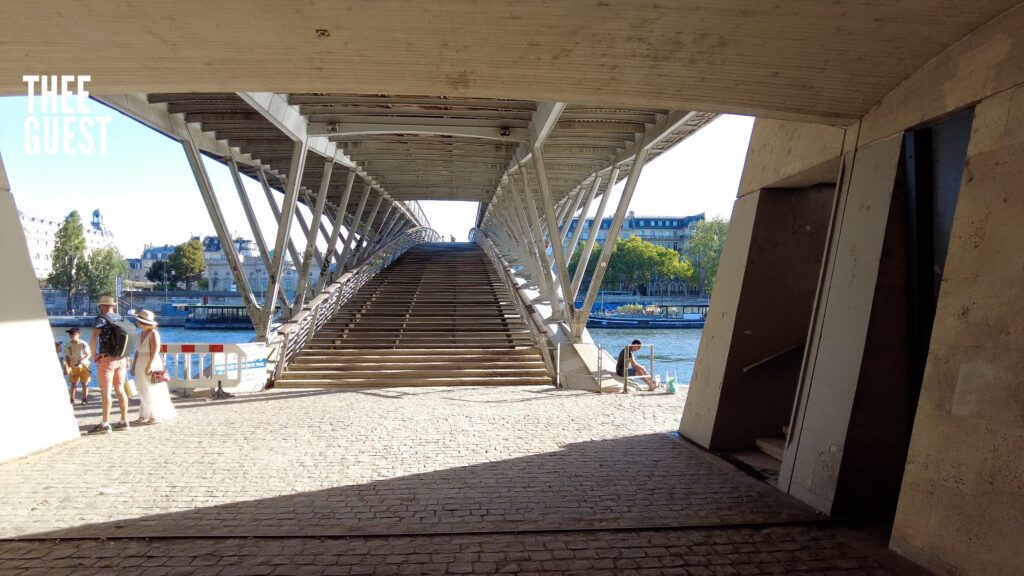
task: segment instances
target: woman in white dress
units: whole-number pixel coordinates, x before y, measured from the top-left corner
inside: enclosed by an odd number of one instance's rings
[[[150,424],[167,421],[176,417],[176,411],[170,398],[167,382],[154,383],[151,379],[152,371],[165,369],[160,355],[161,341],[154,312],[142,309],[136,316],[136,321],[142,332],[137,344],[135,355],[132,363],[131,372],[134,376],[137,390],[142,402],[139,417],[133,424]]]

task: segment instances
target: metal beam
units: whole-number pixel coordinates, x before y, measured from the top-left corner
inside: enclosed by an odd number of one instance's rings
[[[273,192],[268,183],[264,172],[260,171],[258,175],[265,194],[274,216],[277,219],[279,228],[280,229],[282,221],[282,209],[279,208],[273,196]],[[300,261],[297,250],[291,236],[287,236],[287,250],[293,266],[297,266]]]
[[[374,183],[374,179],[357,165],[340,146],[321,136],[310,135],[308,128],[309,124],[297,105],[290,105],[286,95],[269,92],[238,92],[238,96],[257,112],[261,114],[276,127],[287,135],[294,141],[302,141],[307,143],[311,150],[325,158],[331,158],[359,175],[362,180],[386,194],[384,189]],[[417,211],[410,208],[403,203],[400,207],[413,222],[419,223]]]
[[[270,269],[270,255],[265,240],[246,191],[243,184],[237,163],[234,158],[228,158],[228,167],[238,194],[252,234],[259,250],[260,255],[266,269]]]
[[[230,231],[224,219],[223,214],[208,174],[202,160],[201,151],[191,137],[181,140],[187,158],[220,242],[236,284],[238,290],[241,294],[243,302],[254,325],[258,327],[261,320],[261,308],[254,295],[248,283]]]
[[[337,253],[336,247],[339,239],[348,203],[356,176],[355,172],[350,171],[347,177],[345,187],[340,201],[338,205],[331,235],[328,242],[328,250],[322,264],[315,292],[318,294],[322,292],[327,285],[332,255]],[[338,257],[340,260],[340,253]]]
[[[593,185],[589,194],[585,194],[583,184],[581,184],[571,204],[571,208],[566,212],[562,219],[561,236],[561,240],[563,244],[565,243],[572,220],[578,210],[585,196],[590,199],[592,199],[597,189],[596,185]],[[595,177],[594,182],[599,183],[601,177]]]
[[[548,259],[541,229],[532,192],[530,190],[524,173],[521,169],[518,174],[522,188],[521,192],[525,200],[525,206],[516,209],[525,213],[528,227],[529,235],[533,242],[537,261],[539,265],[538,271],[540,278],[538,279],[546,293],[545,295],[551,305],[553,317],[557,319],[564,319],[562,310],[559,306],[553,280],[551,276],[551,263]],[[510,174],[510,185],[516,177]]]
[[[290,243],[290,228],[296,207],[304,169],[307,149],[304,141],[295,141],[293,147],[293,156],[290,163],[289,176],[285,186],[286,190],[282,204],[281,214],[278,218],[279,223],[272,263],[272,268],[269,272],[270,301],[275,301],[277,292],[281,289],[281,280],[283,268],[285,245]],[[262,342],[269,339],[274,309],[270,307],[266,307],[263,312],[264,316],[257,334],[258,339],[262,335]],[[265,182],[265,176],[261,174],[261,182]],[[293,306],[291,313],[298,312]],[[271,198],[271,205],[276,205]]]
[[[548,223],[549,241],[552,251],[555,267],[555,274],[559,282],[562,292],[562,303],[564,310],[564,317],[567,321],[572,318],[572,312],[574,305],[571,299],[571,282],[567,270],[567,263],[562,243],[563,239],[559,234],[558,223],[553,204],[552,197],[548,182],[546,169],[542,152],[538,146],[533,148],[533,163],[540,190],[545,219]]]
[[[370,244],[370,237],[374,220],[384,199],[383,196],[379,196],[373,207],[363,227],[363,232],[358,242],[357,247],[353,254],[353,266],[357,265],[360,257]]]
[[[295,310],[300,310],[305,302],[309,283],[309,275],[317,242],[321,220],[327,197],[334,164],[333,160],[327,160],[325,164],[315,205],[312,212],[312,221],[306,235],[306,246],[299,274],[294,306]],[[320,264],[321,269],[326,260],[322,260]]]
[[[579,218],[570,240],[567,246],[570,256],[574,253],[577,245],[582,234],[586,216],[599,188],[602,181],[601,176],[595,176],[590,191],[582,208],[579,213]],[[571,212],[567,221],[566,229],[570,227],[575,212]],[[575,277],[573,283],[573,299],[575,296]]]
[[[253,235],[257,244],[261,259],[267,272],[271,269],[271,256],[263,234],[256,217],[246,190],[244,186],[238,166],[234,158],[229,158],[229,169]],[[290,310],[291,304],[285,294],[280,293],[279,299],[283,307]],[[262,306],[268,306],[267,295],[265,291]]]
[[[589,228],[588,237],[577,268],[572,281],[572,297],[574,303],[582,282],[589,260],[591,254],[595,245],[597,237],[608,201],[617,179],[619,171],[617,167],[613,167],[609,175],[605,191],[603,194],[593,221]],[[581,231],[584,223],[585,212],[582,216],[578,226]]]
[[[578,339],[582,334],[592,309],[610,258],[620,231],[621,226],[647,157],[649,147],[641,146],[634,159],[626,185],[621,197],[598,261],[582,307],[573,320],[573,339]]]
[[[304,216],[301,211],[297,207],[296,212],[296,217],[299,224],[303,237],[308,237],[312,228],[315,233],[315,227],[311,228],[307,223]],[[312,212],[314,204],[304,189],[299,194],[305,202],[306,205]],[[314,242],[314,258],[318,267],[322,264],[323,259]],[[301,266],[301,260],[295,263],[297,271]],[[310,215],[315,218],[315,214]]]
[[[339,123],[309,123],[310,134],[314,136],[325,136],[336,142],[348,136],[374,134],[412,134],[437,135],[484,139],[502,141],[520,142],[528,138],[528,131],[523,128],[508,128],[484,126],[459,126],[444,124],[415,124],[409,123],[401,124],[341,122]]]
[[[338,272],[343,272],[347,266],[348,256],[352,249],[352,242],[357,234],[361,218],[366,204],[372,190],[372,186],[368,183],[365,188],[358,205],[352,221],[352,226],[348,232],[342,254],[338,262],[337,268]]]

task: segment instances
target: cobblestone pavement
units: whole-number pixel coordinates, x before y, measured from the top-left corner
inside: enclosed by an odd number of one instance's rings
[[[74,574],[117,568],[116,573],[379,574],[538,572],[689,574],[816,572],[875,573],[879,565],[823,528],[813,527],[815,513],[674,436],[684,397],[660,394],[606,395],[532,387],[528,388],[402,389],[351,391],[288,390],[217,401],[177,399],[177,421],[82,439],[0,466],[0,536],[32,541],[0,541],[0,573],[48,573],[59,568]],[[98,408],[76,408],[83,431],[96,422]]]
[[[801,574],[860,575],[889,574],[876,561],[821,529],[787,527],[763,529],[547,533],[328,539],[268,539],[64,541],[57,543],[16,542],[0,544],[0,573],[12,575],[108,574],[154,576],[186,575],[294,575],[299,576],[350,575],[489,574],[497,573],[607,575],[674,575]]]

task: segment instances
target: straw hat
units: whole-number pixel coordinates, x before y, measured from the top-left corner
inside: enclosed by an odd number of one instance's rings
[[[146,310],[140,310],[136,315],[136,320],[137,322],[153,326],[157,326],[158,324],[155,319],[155,315],[152,311]]]
[[[109,305],[114,306],[118,305],[116,299],[112,296],[102,296],[97,303],[98,306]]]

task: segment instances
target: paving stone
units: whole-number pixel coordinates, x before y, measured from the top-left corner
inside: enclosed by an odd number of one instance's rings
[[[587,574],[781,573],[795,569],[840,574],[885,573],[875,561],[836,538],[828,529],[802,524],[818,517],[726,464],[671,436],[682,410],[683,395],[602,395],[530,386],[526,388],[430,388],[353,391],[275,391],[223,401],[176,399],[180,417],[174,422],[81,439],[0,466],[0,537],[33,538],[27,541],[0,540],[0,572],[6,575],[114,573],[128,575],[208,574],[303,575],[494,573]],[[95,409],[75,407],[84,428],[96,419]],[[748,524],[750,528],[714,528],[724,524]],[[757,528],[766,522],[794,525]]]

